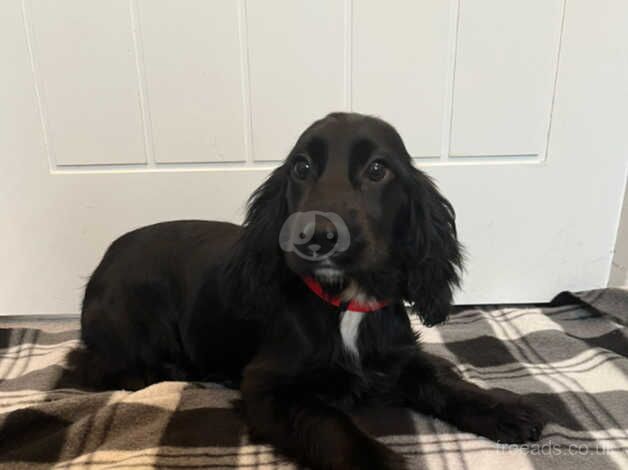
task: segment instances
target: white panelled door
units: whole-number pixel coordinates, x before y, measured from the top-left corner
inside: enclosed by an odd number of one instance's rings
[[[460,236],[467,248],[468,264],[458,303],[545,302],[560,290],[594,288],[606,285],[626,176],[628,149],[628,3],[624,0],[344,0],[296,1],[212,0],[4,0],[0,6],[0,314],[77,313],[83,285],[110,241],[132,228],[162,220],[194,218],[242,221],[244,200],[286,154],[305,125],[333,110],[353,110],[380,116],[398,127],[418,165],[434,177],[457,210]]]

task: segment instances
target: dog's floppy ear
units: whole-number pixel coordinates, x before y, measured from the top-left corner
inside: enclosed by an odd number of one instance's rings
[[[260,314],[262,310],[272,309],[280,297],[280,287],[285,269],[279,245],[279,234],[283,223],[287,216],[286,186],[288,169],[286,163],[275,170],[267,179],[251,196],[248,201],[248,208],[241,236],[236,243],[226,271],[224,286],[229,292],[231,306],[237,306],[244,315],[247,309]]]
[[[433,325],[446,320],[451,306],[453,289],[459,284],[459,273],[462,267],[462,249],[457,239],[454,210],[451,204],[441,195],[433,181],[421,171],[412,167],[410,177],[406,185],[409,199],[405,250],[406,300],[411,302],[413,311],[418,314],[426,325]]]

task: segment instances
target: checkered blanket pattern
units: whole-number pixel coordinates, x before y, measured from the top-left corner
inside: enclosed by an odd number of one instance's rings
[[[540,442],[521,446],[502,445],[474,435],[462,433],[446,423],[400,409],[367,409],[354,414],[356,422],[407,458],[410,468],[459,469],[628,469],[628,290],[607,289],[574,294],[561,293],[550,307],[487,307],[462,309],[441,326],[426,329],[415,322],[427,350],[451,360],[466,379],[484,387],[499,387],[523,394],[548,413],[550,421]],[[0,328],[0,468],[183,468],[290,469],[295,467],[268,446],[251,442],[235,406],[239,392],[211,383],[162,382],[136,392],[122,391],[90,392],[79,387],[64,367],[65,354],[78,344],[78,320],[51,330],[32,322]]]

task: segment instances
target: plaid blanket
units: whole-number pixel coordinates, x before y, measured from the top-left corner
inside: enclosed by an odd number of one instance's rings
[[[488,307],[463,309],[438,328],[420,328],[426,349],[453,361],[467,379],[484,387],[500,387],[521,393],[549,413],[551,421],[539,442],[522,446],[501,445],[470,434],[461,433],[448,424],[400,409],[370,409],[354,414],[357,423],[408,458],[410,468],[465,469],[500,469],[543,468],[572,469],[628,468],[628,343],[625,332],[628,320],[628,291],[604,290],[577,294],[563,293],[548,307]],[[77,344],[78,320],[62,322],[3,323],[9,327],[0,329],[0,468],[155,468],[295,468],[266,445],[250,442],[244,425],[233,405],[239,393],[216,384],[172,382],[159,383],[136,392],[120,391],[92,392],[78,388],[64,367],[64,355]]]

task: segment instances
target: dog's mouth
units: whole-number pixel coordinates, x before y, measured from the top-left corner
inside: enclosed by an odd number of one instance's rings
[[[343,270],[332,267],[320,267],[314,270],[314,278],[327,290],[334,292],[341,292],[346,286],[348,284],[346,276]]]

